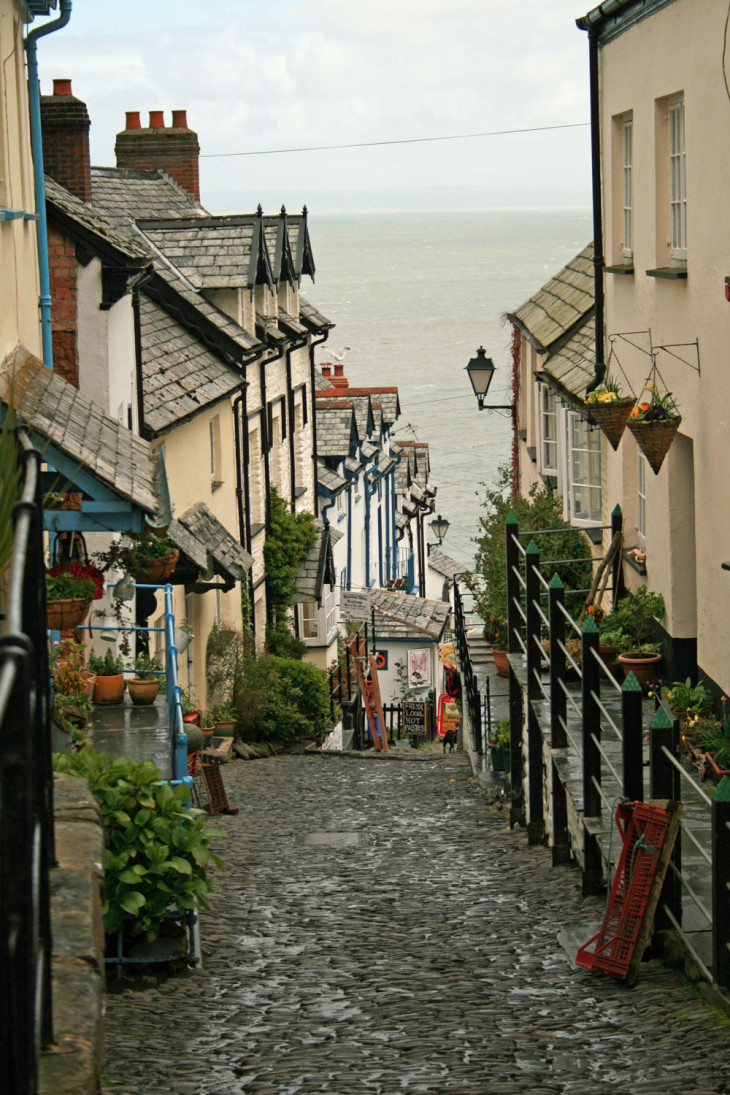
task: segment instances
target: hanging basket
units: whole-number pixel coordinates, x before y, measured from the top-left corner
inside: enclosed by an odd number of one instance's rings
[[[654,473],[658,474],[664,459],[672,443],[682,421],[681,416],[675,418],[650,421],[628,421],[628,427],[634,436],[639,447],[644,454]]]
[[[628,398],[610,403],[587,403],[586,408],[595,422],[607,438],[613,449],[617,449],[625,430],[629,415],[636,403],[636,398]]]
[[[172,574],[179,557],[179,551],[175,548],[168,556],[157,559],[135,569],[132,573],[136,581],[143,584],[164,582]]]
[[[92,599],[72,598],[52,601],[47,601],[47,626],[50,631],[63,631],[75,628],[82,624],[88,613]]]

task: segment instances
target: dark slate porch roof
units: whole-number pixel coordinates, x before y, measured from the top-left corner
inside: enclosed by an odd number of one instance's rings
[[[436,601],[381,589],[371,589],[369,593],[370,606],[375,611],[375,628],[376,640],[401,639],[429,639],[435,641],[440,641],[450,616],[450,606],[447,602]]]
[[[334,543],[341,539],[342,535],[327,524],[315,521],[318,532],[317,539],[308,554],[299,566],[296,578],[296,592],[293,599],[294,603],[311,602],[321,603],[323,590],[325,583],[332,588],[336,585],[337,577],[332,548]]]
[[[217,573],[230,581],[242,581],[253,564],[252,557],[216,517],[202,500],[187,509],[170,526],[167,533],[204,574]]]
[[[569,337],[572,332],[586,322],[594,306],[594,286],[593,243],[590,243],[558,273],[513,313],[507,313],[507,317],[540,353],[545,353],[561,339]]]

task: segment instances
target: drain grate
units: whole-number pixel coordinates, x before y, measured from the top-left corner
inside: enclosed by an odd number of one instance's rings
[[[324,831],[309,833],[304,835],[304,844],[311,845],[339,847],[343,847],[354,846],[362,843],[364,834],[356,832],[332,832]]]

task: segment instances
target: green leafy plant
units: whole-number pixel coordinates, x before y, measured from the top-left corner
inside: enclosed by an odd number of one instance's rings
[[[492,735],[491,744],[500,747],[506,747],[510,745],[511,740],[510,721],[509,717],[504,717],[497,720]]]
[[[90,670],[100,676],[115,676],[121,674],[124,670],[124,665],[121,656],[114,655],[111,649],[107,649],[103,657],[91,653],[88,660]]]
[[[655,619],[664,616],[665,608],[663,596],[649,591],[646,585],[642,585],[634,593],[628,592],[621,598],[612,612],[604,617],[600,625],[602,640],[606,645],[614,646],[619,653],[661,653],[661,643],[650,640],[655,628]]]
[[[586,589],[590,584],[592,569],[590,544],[584,533],[562,519],[562,502],[558,496],[538,485],[532,487],[527,498],[511,492],[512,469],[508,463],[499,468],[496,488],[487,490],[480,519],[481,533],[475,540],[477,547],[474,571],[465,575],[466,584],[475,596],[478,614],[485,624],[485,636],[498,648],[506,648],[508,611],[506,549],[506,524],[510,514],[514,514],[520,534],[532,531],[555,530],[551,535],[539,537],[541,551],[549,558],[569,561],[550,565],[541,565],[541,571],[548,582],[558,572],[565,587],[569,607],[571,591]],[[526,544],[528,538],[521,536],[521,543]]]
[[[143,572],[149,564],[169,558],[176,548],[170,537],[147,531],[131,537],[131,543],[123,546],[121,541],[113,541],[107,550],[94,553],[94,559],[105,571],[113,568],[126,571],[131,574]]]
[[[104,924],[107,934],[116,933],[124,925],[125,917],[133,917],[132,935],[145,934],[149,940],[157,939],[169,908],[182,915],[198,907],[211,908],[208,894],[214,889],[206,870],[211,863],[220,868],[224,863],[209,850],[215,832],[205,830],[205,813],[184,806],[189,793],[185,785],[174,787],[161,779],[159,771],[151,761],[137,763],[126,758],[100,755],[88,745],[75,754],[54,756],[54,769],[87,779],[92,793],[100,807],[106,831]]]
[[[698,680],[697,685],[693,685],[689,676],[684,682],[678,681],[673,682],[671,686],[663,686],[661,695],[667,700],[671,707],[686,715],[697,714],[712,708],[714,703],[714,697],[712,693],[702,680]]]
[[[671,392],[667,390],[661,390],[655,380],[648,381],[641,396],[648,392],[648,399],[640,399],[640,401],[632,410],[629,415],[630,420],[634,422],[654,422],[674,419],[679,417],[677,405]]]
[[[54,646],[52,670],[53,678],[52,709],[52,719],[62,729],[70,735],[75,746],[80,745],[84,740],[84,731],[92,706],[92,690],[90,686],[90,670],[84,665],[85,643],[66,639]]]
[[[144,680],[156,679],[158,683],[160,691],[164,691],[166,680],[165,675],[162,671],[162,666],[157,657],[150,658],[149,654],[142,652],[136,656],[134,664],[134,675],[137,679]]]
[[[586,403],[590,405],[595,404],[602,404],[606,405],[630,399],[633,397],[627,396],[623,393],[619,384],[611,378],[607,377],[599,387],[595,389],[586,396]]]
[[[89,577],[77,576],[68,570],[63,570],[55,575],[46,572],[46,596],[48,601],[75,599],[91,600],[95,595],[96,585],[93,579]]]
[[[329,715],[329,693],[326,673],[313,664],[285,658],[273,657],[272,662],[279,679],[280,689],[295,707],[297,712],[306,722],[304,733],[312,733],[319,741],[323,734],[326,720]]]
[[[270,496],[270,521],[264,546],[264,558],[271,616],[267,630],[267,646],[272,653],[302,657],[305,647],[292,636],[288,621],[296,590],[297,569],[316,541],[317,533],[314,524],[314,517],[308,513],[292,513],[273,487]]]
[[[224,702],[213,706],[209,713],[209,718],[213,724],[236,721],[236,710],[232,703],[228,702]]]

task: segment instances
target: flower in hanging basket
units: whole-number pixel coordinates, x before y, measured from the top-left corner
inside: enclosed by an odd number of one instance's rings
[[[607,379],[602,386],[587,394],[585,402],[591,416],[607,438],[615,451],[625,431],[626,424],[629,414],[634,408],[636,401],[634,397],[624,395],[618,385],[613,380]]]
[[[55,563],[46,574],[55,579],[66,575],[73,579],[85,580],[93,582],[93,591],[90,599],[100,599],[104,594],[104,577],[100,570],[92,564],[75,561],[67,564]],[[48,581],[47,584],[47,599],[52,600],[60,597],[52,597],[48,590]],[[75,597],[81,594],[74,594]]]
[[[627,424],[655,474],[657,475],[682,420],[671,392],[661,390],[655,382],[649,382],[645,389],[649,396],[648,400],[642,400],[630,413]]]
[[[47,602],[53,602],[72,599],[90,602],[96,596],[96,583],[91,577],[75,574],[71,568],[79,564],[72,564],[68,567],[56,566],[46,572],[46,594]]]

